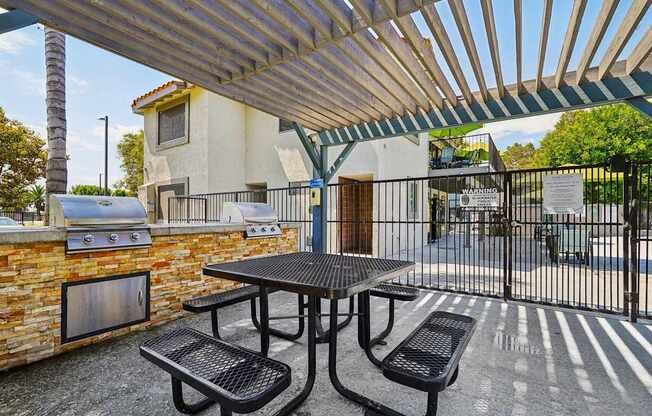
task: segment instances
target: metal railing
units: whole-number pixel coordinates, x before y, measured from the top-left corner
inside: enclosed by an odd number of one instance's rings
[[[42,214],[32,211],[20,211],[4,210],[0,210],[0,217],[6,217],[11,219],[19,224],[24,225],[34,224],[38,222],[42,221]]]
[[[651,163],[634,163],[623,172],[612,171],[608,165],[593,165],[370,181],[358,181],[342,178],[339,183],[329,185],[325,202],[327,214],[326,251],[330,253],[409,260],[417,263],[414,271],[396,280],[402,284],[438,290],[467,293],[582,309],[624,314],[632,310],[636,316],[652,317],[652,258],[649,239],[652,235],[650,178],[652,174]],[[277,210],[280,221],[300,223],[299,250],[311,250],[312,224],[308,186],[274,189],[206,194],[172,198],[169,209],[171,222],[214,222],[220,220],[222,204],[227,201],[248,201],[267,202]],[[573,173],[581,177],[583,212],[576,214],[548,214],[544,208],[544,177]],[[475,190],[492,193],[483,205],[474,205],[467,196]]]
[[[490,134],[486,133],[485,134],[471,135],[431,140],[430,145],[430,169],[434,170],[443,169],[474,167],[480,167],[484,166],[489,167],[491,171],[498,172],[506,171],[506,167],[495,144],[492,139]]]

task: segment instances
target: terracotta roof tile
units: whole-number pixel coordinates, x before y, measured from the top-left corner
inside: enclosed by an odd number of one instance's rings
[[[132,102],[132,109],[135,110],[142,105],[145,100],[158,94],[168,88],[174,86],[178,87],[174,90],[190,88],[193,85],[184,81],[176,80],[171,80],[136,98]]]

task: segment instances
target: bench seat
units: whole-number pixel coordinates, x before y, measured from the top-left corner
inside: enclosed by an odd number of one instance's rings
[[[475,320],[468,316],[439,311],[435,311],[428,316],[414,331],[389,354],[383,360],[381,366],[384,376],[390,380],[409,387],[428,393],[426,416],[436,416],[438,401],[438,393],[456,381],[459,371],[459,362],[475,328]],[[375,413],[367,412],[368,416]]]
[[[384,283],[370,289],[370,296],[378,297],[397,300],[402,301],[412,301],[417,299],[419,295],[419,290],[416,288],[393,284],[388,283]]]
[[[181,394],[180,383],[185,383],[205,395],[209,404],[218,403],[222,409],[222,414],[241,413],[250,413],[261,408],[277,396],[291,384],[291,370],[286,364],[264,357],[255,352],[214,338],[201,332],[188,328],[181,328],[161,336],[145,341],[140,348],[141,355],[171,375],[173,383],[173,392],[175,405],[179,411],[186,413],[194,413],[207,407],[206,405],[200,407],[184,404]]]
[[[184,310],[195,313],[200,313],[207,312],[224,307],[255,298],[259,295],[259,286],[253,285],[247,285],[238,288],[188,300],[183,302],[182,306]],[[272,293],[278,290],[276,289],[269,289],[267,293]]]

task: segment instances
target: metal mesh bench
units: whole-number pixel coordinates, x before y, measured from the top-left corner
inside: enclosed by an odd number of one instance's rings
[[[387,283],[383,283],[375,287],[369,291],[370,296],[389,299],[389,313],[387,326],[379,335],[370,340],[370,346],[373,346],[377,344],[383,345],[387,344],[382,340],[385,338],[391,333],[394,324],[395,308],[395,301],[412,301],[417,299],[419,295],[419,290],[416,288]]]
[[[259,295],[260,288],[256,285],[247,285],[242,287],[201,297],[196,298],[183,302],[182,306],[184,310],[195,313],[211,312],[211,327],[212,333],[215,338],[222,339],[219,331],[218,310],[224,307],[230,306],[248,300],[250,301],[251,317],[253,323],[256,329],[260,331],[260,324],[257,317],[256,308],[256,299]],[[299,328],[296,334],[291,334],[270,328],[270,334],[289,340],[295,340],[302,336],[304,329],[304,322],[302,318],[299,318]],[[298,303],[299,315],[303,315],[303,296],[298,295]],[[268,289],[268,295],[279,290],[277,289]]]
[[[456,381],[459,370],[459,362],[475,328],[475,320],[468,316],[444,312],[436,311],[431,314],[399,345],[382,361],[383,376],[400,384],[428,393],[428,403],[426,415],[435,415],[437,410],[437,394]]]
[[[289,386],[291,381],[291,371],[288,366],[280,362],[264,357],[255,352],[227,343],[195,330],[187,328],[182,328],[144,342],[140,348],[141,355],[171,375],[174,406],[181,412],[193,414],[203,410],[216,403],[220,404],[222,416],[231,416],[232,412],[243,413],[250,413],[263,407]],[[183,399],[182,382],[203,394],[207,398],[194,404],[186,404]]]

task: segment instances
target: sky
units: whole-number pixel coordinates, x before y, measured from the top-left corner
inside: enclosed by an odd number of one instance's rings
[[[131,103],[134,98],[171,79],[169,76],[71,37],[67,35],[67,105],[69,169],[68,185],[99,183],[99,174],[103,171],[104,149],[104,125],[96,118],[109,115],[109,183],[113,184],[123,176],[115,147],[122,135],[142,128],[143,118],[131,112]],[[0,35],[0,73],[2,77],[0,103],[9,117],[16,119],[31,127],[45,138],[45,96],[44,35],[42,26],[36,25]],[[514,143],[538,142],[555,124],[562,114],[558,113],[488,124],[480,131],[490,133],[500,150]],[[506,83],[515,82],[513,0],[493,0],[494,9],[503,75]],[[530,79],[535,77],[540,22],[543,11],[543,0],[526,0],[523,7],[523,79]],[[573,2],[569,0],[553,2],[552,20],[543,76],[554,74],[558,58]],[[590,34],[602,2],[598,0],[589,0],[580,28],[576,46],[568,69],[575,69]],[[487,85],[491,87],[496,86],[485,31],[475,29],[474,34]],[[603,41],[594,58],[593,65],[597,64],[631,4],[631,0],[620,1]],[[439,2],[436,6],[456,50],[464,49],[447,3]],[[652,23],[652,8],[647,13],[618,59],[626,57]],[[465,0],[465,4],[471,27],[484,28],[479,0]],[[465,53],[460,53],[460,63],[472,90],[478,89]],[[417,25],[424,35],[431,36],[420,14],[413,14]],[[435,47],[436,57],[449,79],[453,79],[439,50]]]

